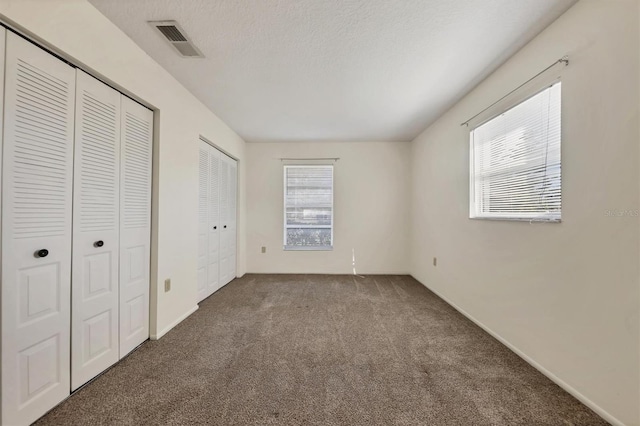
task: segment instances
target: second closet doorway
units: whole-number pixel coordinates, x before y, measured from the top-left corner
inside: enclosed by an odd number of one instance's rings
[[[202,138],[199,142],[199,193],[198,228],[198,256],[197,285],[198,303],[235,278],[236,274],[236,233],[237,187],[237,161],[216,149]]]

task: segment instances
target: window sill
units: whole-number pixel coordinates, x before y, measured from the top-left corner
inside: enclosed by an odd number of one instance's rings
[[[332,251],[334,247],[330,246],[284,246],[283,250],[286,251]]]
[[[536,217],[528,218],[506,217],[469,217],[469,219],[474,220],[478,220],[501,221],[519,222],[540,223],[560,223],[563,221],[560,219],[553,219]]]

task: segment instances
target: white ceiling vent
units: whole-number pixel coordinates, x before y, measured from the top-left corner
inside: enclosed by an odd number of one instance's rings
[[[196,48],[176,21],[149,21],[148,23],[157,29],[158,31],[169,44],[175,48],[182,57],[197,58],[202,58],[204,57],[200,51]]]

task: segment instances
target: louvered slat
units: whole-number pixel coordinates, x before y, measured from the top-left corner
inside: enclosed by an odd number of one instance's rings
[[[199,152],[199,223],[207,223],[208,218],[209,200],[208,182],[209,178],[209,153],[206,147],[200,147]]]
[[[220,157],[218,152],[214,148],[210,148],[210,153],[209,196],[209,223],[214,226],[219,225],[220,219],[220,207],[219,203],[220,185],[220,178],[219,174],[220,164]]]
[[[117,230],[118,210],[118,172],[117,163],[119,163],[119,111],[115,105],[107,103],[98,99],[87,90],[83,90],[78,107],[82,111],[77,144],[80,143],[80,169],[75,172],[80,173],[79,188],[80,213],[76,220],[80,220],[80,230],[83,232]]]
[[[220,162],[219,183],[219,192],[220,220],[223,225],[227,223],[229,219],[229,189],[228,185],[229,177],[229,166],[227,162],[222,158]]]
[[[122,211],[123,209],[123,226],[128,229],[137,228],[144,228],[149,226],[150,191],[151,186],[150,161],[151,147],[149,140],[152,123],[146,122],[127,112],[125,116],[124,129],[124,159],[123,163],[124,173],[124,184],[123,189],[124,193]]]
[[[70,112],[68,100],[69,94],[69,84],[37,68],[22,60],[18,60],[16,70],[15,126],[14,141],[14,163],[13,190],[15,194],[15,200],[13,204],[13,223],[8,226],[13,226],[15,238],[30,238],[36,236],[62,236],[67,230],[67,222],[64,212],[69,200],[67,171],[69,166],[67,153],[69,135],[72,131],[68,118]],[[35,142],[42,140],[47,144]]]
[[[236,205],[237,201],[236,197],[237,191],[237,167],[235,161],[231,160],[229,164],[229,192],[228,196],[229,212],[229,221],[235,229],[236,215]],[[233,241],[235,244],[235,237]]]

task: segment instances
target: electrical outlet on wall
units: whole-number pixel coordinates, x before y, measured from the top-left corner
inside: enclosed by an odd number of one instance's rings
[[[169,292],[171,288],[171,279],[166,279],[164,283],[164,290],[165,292]]]
[[[262,246],[261,249],[261,253],[266,253],[266,246]]]

